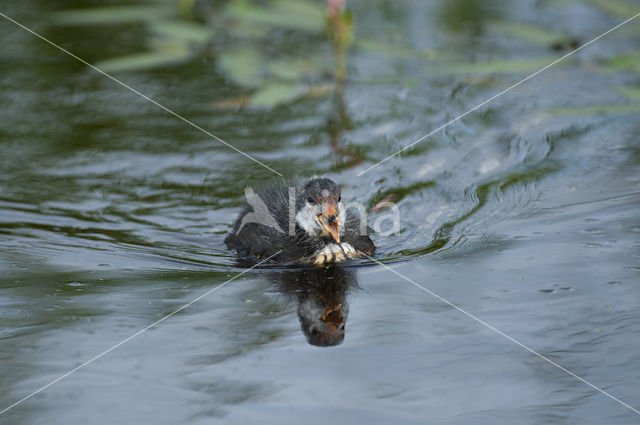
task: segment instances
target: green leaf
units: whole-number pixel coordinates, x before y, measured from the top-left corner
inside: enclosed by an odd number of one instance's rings
[[[246,87],[255,87],[259,86],[262,80],[262,62],[260,53],[257,49],[250,47],[244,47],[231,51],[223,52],[218,59],[218,65],[224,74],[237,84]]]
[[[297,0],[278,0],[275,4],[275,11],[281,13],[287,17],[287,21],[291,24],[306,31],[317,32],[323,31],[325,27],[325,21],[324,2]]]
[[[592,4],[603,11],[613,16],[624,18],[629,18],[638,13],[638,6],[626,1],[620,0],[589,0],[591,4]]]
[[[554,115],[592,115],[615,114],[624,114],[640,112],[640,104],[627,104],[625,105],[599,105],[559,107],[548,110],[548,112]]]
[[[614,90],[620,94],[634,100],[640,100],[640,87],[624,86],[616,86],[618,87],[614,87]]]
[[[170,16],[176,12],[174,8],[163,4],[153,4],[142,6],[114,6],[69,10],[56,12],[51,15],[52,23],[58,25],[93,25],[116,24],[144,21],[151,21]]]
[[[283,60],[278,60],[267,64],[267,69],[270,75],[272,75],[280,79],[289,80],[298,80],[302,78],[307,70],[303,67],[299,61]]]
[[[187,17],[187,16],[191,16],[193,14],[193,10],[196,3],[196,0],[178,0],[178,11],[179,9],[181,15]]]
[[[151,30],[155,33],[164,38],[171,40],[190,42],[201,44],[206,42],[213,38],[214,34],[213,29],[203,25],[191,22],[174,20],[161,20],[157,21],[151,22]]]
[[[433,75],[458,74],[475,74],[479,73],[483,74],[500,73],[515,73],[534,72],[552,63],[556,58],[526,58],[524,59],[518,59],[498,60],[486,62],[437,64],[429,66],[426,71]]]
[[[521,22],[492,21],[492,27],[497,29],[509,37],[515,37],[534,44],[545,45],[550,45],[569,42],[570,38],[567,34]]]
[[[284,28],[309,32],[321,32],[324,28],[324,15],[322,3],[315,3],[304,0],[276,0],[265,7],[259,6],[251,2],[244,0],[235,0],[230,3],[227,9],[227,12],[231,18],[247,23],[256,24],[267,24],[276,27]]]
[[[268,38],[272,27],[268,25],[256,23],[236,21],[232,27],[228,30],[230,34],[234,37],[238,39],[248,39],[257,40],[261,42]]]
[[[185,44],[174,44],[170,45],[165,45],[163,49],[123,56],[105,60],[95,64],[95,66],[105,72],[137,71],[168,66],[184,62],[192,57],[192,54]]]
[[[615,57],[608,61],[607,65],[614,68],[619,69],[625,70],[629,71],[640,72],[640,53],[631,53],[633,54],[620,55]]]
[[[305,89],[299,85],[294,84],[272,83],[267,83],[252,96],[251,102],[251,106],[262,108],[271,108],[280,104],[288,102],[293,100],[300,96]]]
[[[397,75],[387,77],[383,76],[365,79],[357,79],[353,81],[357,83],[365,85],[400,85],[409,88],[413,88],[418,87],[422,85],[422,83],[419,79],[407,77],[404,77],[399,74]]]
[[[323,55],[319,54],[309,54],[302,59],[297,57],[293,58],[283,58],[268,62],[266,68],[269,74],[279,79],[288,80],[299,80],[308,75],[317,75],[331,70],[328,65],[327,61]]]
[[[420,50],[414,49],[409,46],[400,44],[387,44],[371,38],[358,38],[355,44],[358,49],[372,53],[377,54],[394,57],[407,58],[415,58],[431,60],[454,60],[459,58],[459,56],[451,52],[441,51],[433,49],[427,50]]]

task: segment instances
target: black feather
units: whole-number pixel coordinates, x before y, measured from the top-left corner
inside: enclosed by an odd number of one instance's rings
[[[232,232],[226,237],[225,242],[228,247],[237,251],[260,259],[273,256],[272,261],[289,263],[310,261],[315,253],[325,247],[331,240],[327,238],[310,235],[295,222],[295,211],[290,223],[290,199],[289,186],[282,183],[268,187],[257,193],[269,213],[279,228],[249,219],[243,225],[243,218],[253,218],[257,212],[254,207],[246,203],[240,213],[234,225]],[[350,243],[359,252],[371,255],[374,250],[374,245],[369,236],[369,227],[362,235],[360,229],[360,218],[346,211],[345,227],[340,241]],[[325,190],[340,197],[340,188],[335,182],[326,178],[315,178],[294,189],[295,207],[296,212],[303,208],[309,197],[315,197]]]

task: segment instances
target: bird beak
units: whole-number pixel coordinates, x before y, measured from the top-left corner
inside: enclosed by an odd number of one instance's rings
[[[336,305],[327,307],[323,313],[320,318],[323,322],[327,323],[328,327],[327,331],[329,335],[333,335],[336,331],[340,330],[344,330],[344,318],[342,312],[342,307],[341,303]]]
[[[324,230],[338,243],[340,243],[339,222],[339,216],[337,208],[335,202],[329,201],[323,205],[323,213],[317,216],[317,218]]]

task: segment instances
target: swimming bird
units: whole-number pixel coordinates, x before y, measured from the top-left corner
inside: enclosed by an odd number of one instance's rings
[[[282,296],[278,298],[286,305],[297,304],[297,311],[302,331],[309,343],[316,346],[333,346],[341,344],[345,338],[345,327],[349,313],[348,294],[359,288],[355,269],[333,266],[311,267],[296,269],[278,269],[265,274]]]
[[[283,184],[272,186],[258,193],[249,188],[245,191],[247,200],[235,223],[232,231],[225,239],[226,246],[240,253],[259,258],[270,258],[271,262],[288,263],[304,263],[318,265],[342,262],[350,258],[356,258],[373,254],[375,247],[369,236],[370,229],[366,224],[363,208],[359,209],[360,215],[352,213],[355,208],[346,208],[341,196],[341,188],[333,181],[327,178],[315,177],[298,186],[288,187]]]

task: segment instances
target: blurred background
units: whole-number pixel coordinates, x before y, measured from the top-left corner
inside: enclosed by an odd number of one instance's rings
[[[0,11],[281,173],[288,182],[324,174],[342,185],[344,197],[367,204],[372,222],[388,213],[379,204],[394,201],[400,209],[400,232],[375,239],[378,259],[395,263],[399,271],[633,406],[640,407],[640,340],[640,50],[640,17],[359,178],[356,174],[639,12],[640,0],[365,0],[334,1],[291,0],[3,1]],[[241,206],[246,186],[258,187],[279,177],[0,16],[0,410],[243,270],[222,242]],[[344,420],[357,423],[632,423],[638,415],[386,271],[365,262],[349,266],[348,283],[326,295],[315,282],[307,293],[263,270],[250,273],[1,416],[1,424],[149,422],[162,423],[283,423],[304,415],[310,423]],[[346,326],[340,347],[319,348],[309,344],[309,302],[321,310],[341,306]]]

